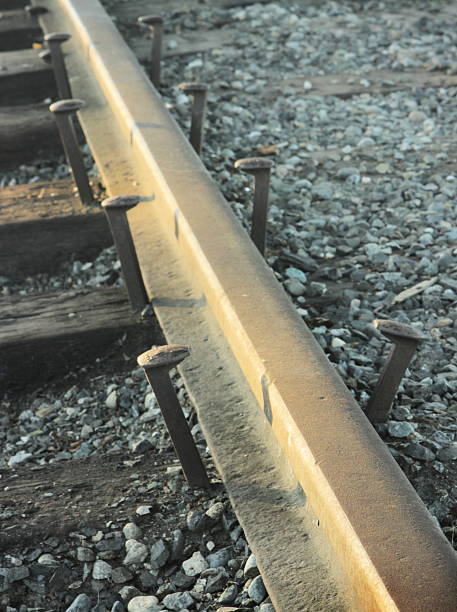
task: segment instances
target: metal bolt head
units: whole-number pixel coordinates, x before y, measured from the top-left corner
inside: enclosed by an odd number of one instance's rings
[[[140,197],[135,195],[128,195],[124,196],[116,196],[107,198],[102,201],[102,205],[105,209],[112,210],[114,209],[119,210],[129,210],[137,205],[140,201]]]
[[[25,8],[26,12],[31,16],[38,16],[49,12],[47,8],[43,6],[35,6],[27,5]]]
[[[148,15],[144,16],[141,16],[137,18],[138,23],[150,26],[161,25],[162,25],[164,21],[162,17],[155,15]]]
[[[46,34],[44,37],[44,41],[49,43],[50,42],[56,42],[61,43],[65,42],[71,38],[71,35],[67,33],[58,33],[54,32],[52,33]]]
[[[54,103],[50,105],[49,110],[54,113],[71,113],[77,111],[85,105],[85,101],[78,99],[67,99],[65,100],[61,100]]]
[[[137,363],[146,370],[156,368],[165,368],[169,369],[177,365],[185,359],[190,353],[190,347],[183,345],[167,345],[163,346],[157,346],[141,354],[137,359]]]
[[[234,164],[235,168],[247,173],[251,174],[255,174],[264,171],[270,170],[274,164],[271,160],[259,157],[253,157],[251,158],[245,158],[237,160]]]
[[[184,82],[180,84],[179,83],[178,88],[180,89],[185,93],[192,94],[201,93],[205,93],[208,91],[208,87],[206,84],[198,82]]]
[[[418,343],[424,339],[412,326],[391,320],[386,320],[378,319],[373,321],[373,324],[380,332],[394,343],[400,343],[403,341],[413,342]]]

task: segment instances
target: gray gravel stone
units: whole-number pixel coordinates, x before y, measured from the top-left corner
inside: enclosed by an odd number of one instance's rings
[[[126,585],[126,586],[120,588],[118,592],[124,602],[128,602],[135,597],[144,595],[135,587],[130,585]]]
[[[110,392],[105,401],[105,405],[110,409],[115,409],[117,405],[117,392],[118,391],[114,390]]]
[[[408,455],[416,459],[423,461],[431,461],[435,459],[435,454],[431,450],[417,442],[412,442],[405,448],[404,452]]]
[[[320,182],[312,187],[311,193],[316,199],[331,200],[334,195],[334,188],[331,182]]]
[[[91,608],[91,600],[86,594],[82,593],[82,594],[78,595],[72,603],[66,610],[66,612],[90,612]]]
[[[123,561],[123,564],[126,565],[137,563],[142,563],[147,557],[149,552],[147,546],[141,542],[133,539],[126,540],[125,546],[127,553]]]
[[[236,584],[231,584],[227,586],[218,599],[218,603],[225,604],[230,604],[234,602],[238,595],[238,588]]]
[[[254,554],[251,554],[248,558],[245,564],[243,572],[246,579],[248,579],[256,577],[259,573],[258,566],[257,568],[256,558]]]
[[[224,511],[224,505],[220,502],[216,502],[209,507],[205,514],[211,519],[211,520],[216,521],[220,519]]]
[[[267,593],[261,576],[259,575],[253,579],[248,589],[249,596],[255,603],[260,604],[264,600],[267,595]]]
[[[126,568],[121,566],[119,567],[113,568],[111,576],[112,581],[117,584],[122,584],[129,581],[133,578],[133,574]]]
[[[132,522],[128,522],[123,528],[123,533],[126,540],[137,540],[142,537],[142,529],[134,523]]]
[[[41,565],[52,566],[58,566],[59,562],[54,558],[54,556],[48,553],[43,553],[45,554],[40,555],[37,561],[37,563]]]
[[[172,538],[170,546],[170,560],[179,560],[182,558],[185,544],[185,534],[179,529],[173,530]]]
[[[190,558],[186,560],[182,563],[182,567],[184,572],[187,576],[197,576],[209,567],[209,563],[205,559],[201,553],[197,550]]]
[[[404,438],[414,433],[415,429],[414,424],[404,421],[390,421],[387,426],[388,432],[390,436],[398,438]]]
[[[30,569],[26,566],[18,566],[20,567],[0,568],[0,572],[5,576],[7,581],[11,583],[22,580],[30,575]]]
[[[144,438],[132,442],[132,452],[135,453],[142,453],[146,452],[154,447],[153,443],[148,439]]]
[[[457,459],[457,442],[454,442],[454,443],[446,447],[439,450],[437,454],[438,458],[442,461],[453,461]]]
[[[85,547],[78,547],[77,552],[77,560],[83,562],[90,562],[94,560],[95,558],[95,554],[93,550],[89,548]]]
[[[191,595],[187,592],[176,592],[166,596],[162,602],[168,610],[172,610],[177,611],[187,608],[193,605],[194,601]]]
[[[106,580],[110,578],[112,573],[112,567],[106,562],[102,560],[96,560],[94,563],[92,573],[93,578],[97,580]]]
[[[22,450],[20,451],[19,451],[13,456],[8,460],[8,466],[11,468],[17,465],[26,461],[30,458],[32,457],[32,453],[27,452],[23,450]]]
[[[214,553],[208,555],[207,560],[209,564],[209,567],[213,568],[217,568],[226,565],[233,556],[233,552],[231,547],[225,547]]]
[[[150,551],[150,564],[152,568],[159,568],[163,567],[166,563],[170,555],[169,551],[165,543],[162,539],[159,539],[151,546]]]
[[[189,576],[182,572],[178,571],[169,579],[177,590],[187,590],[195,584],[196,578],[192,576]]]
[[[284,285],[288,293],[293,296],[300,296],[304,294],[306,289],[303,283],[297,279],[289,279],[284,282]]]
[[[187,526],[190,532],[202,532],[205,528],[207,524],[207,518],[204,513],[199,510],[193,510],[188,513],[187,518]]]

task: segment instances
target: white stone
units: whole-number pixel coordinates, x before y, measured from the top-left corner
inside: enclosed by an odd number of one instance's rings
[[[112,567],[106,562],[102,560],[98,560],[94,562],[92,573],[93,578],[99,580],[105,580],[110,578],[112,571]]]
[[[159,601],[156,596],[149,595],[151,596],[139,596],[132,598],[128,604],[127,608],[128,612],[155,612],[161,609],[161,606],[159,606]]]
[[[196,551],[192,556],[192,557],[186,560],[182,563],[182,567],[185,574],[189,576],[196,576],[198,575],[209,567],[208,563],[199,551]]]

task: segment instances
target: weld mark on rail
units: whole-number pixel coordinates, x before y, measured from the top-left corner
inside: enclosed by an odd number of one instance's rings
[[[268,391],[269,381],[267,376],[264,373],[261,378],[261,385],[263,397],[263,411],[268,421],[272,426],[272,409]]]
[[[174,231],[176,239],[179,240],[179,218],[181,214],[179,210],[177,208],[174,213],[174,227],[175,227]]]
[[[284,488],[274,487],[269,486],[268,488],[256,483],[243,483],[231,487],[230,492],[233,497],[245,500],[255,500],[266,505],[287,508],[303,508],[306,504],[306,496],[300,484],[298,484],[292,491]]]
[[[206,298],[203,293],[199,298],[171,298],[163,297],[153,298],[152,303],[152,307],[169,307],[176,308],[174,307],[191,308],[201,308],[206,305]]]
[[[151,122],[135,122],[132,126],[130,132],[130,144],[132,147],[133,143],[134,134],[138,131],[142,129],[146,129],[150,128],[157,129],[164,127],[162,125],[153,123]]]

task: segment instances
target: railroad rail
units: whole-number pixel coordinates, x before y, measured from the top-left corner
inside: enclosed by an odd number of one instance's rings
[[[43,0],[33,4],[48,9],[37,17],[45,33],[69,32],[66,55],[72,95],[86,103],[77,113],[109,196],[139,196],[141,202],[127,214],[134,246],[147,294],[169,343],[190,345],[192,352],[180,367],[211,451],[255,555],[276,610],[450,611],[457,609],[457,558],[444,536],[294,309],[260,254],[236,219],[195,152],[167,112],[159,96],[97,0]]]

